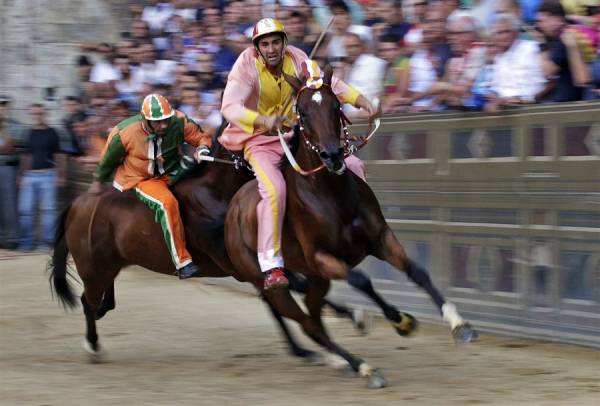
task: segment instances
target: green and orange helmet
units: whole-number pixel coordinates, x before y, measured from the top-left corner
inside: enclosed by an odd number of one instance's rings
[[[272,18],[263,18],[257,22],[253,29],[252,34],[252,41],[255,46],[257,46],[257,41],[262,37],[266,35],[273,34],[277,33],[282,35],[284,42],[288,43],[287,42],[287,35],[285,31],[284,27],[280,21],[276,19]]]
[[[172,117],[175,113],[175,111],[165,97],[159,94],[149,94],[144,98],[141,109],[141,113],[144,118],[149,121],[154,121],[163,120]]]

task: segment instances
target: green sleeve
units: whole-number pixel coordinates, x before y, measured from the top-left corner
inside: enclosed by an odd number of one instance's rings
[[[120,134],[117,133],[110,141],[99,163],[95,176],[95,180],[103,182],[109,181],[114,171],[122,162],[126,155],[126,151],[121,139]]]

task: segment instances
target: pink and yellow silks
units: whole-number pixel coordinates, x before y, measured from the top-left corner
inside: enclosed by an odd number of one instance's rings
[[[264,272],[284,265],[281,253],[281,234],[286,201],[286,184],[279,166],[284,152],[277,136],[269,135],[263,129],[253,127],[256,116],[277,114],[286,117],[292,122],[297,121],[292,109],[293,88],[285,81],[283,75],[276,77],[271,74],[254,48],[249,47],[239,56],[229,75],[222,102],[222,113],[229,123],[219,140],[222,145],[233,151],[243,151],[245,157],[251,164],[258,182],[258,188],[261,199],[257,207],[258,229],[257,251],[260,268]],[[293,46],[287,46],[284,52],[283,70],[286,74],[298,77],[302,69],[302,63],[309,58],[304,52]],[[342,102],[354,105],[360,94],[354,88],[334,77],[331,84],[334,92]],[[358,158],[351,156],[346,159],[346,166],[364,180],[364,165]],[[311,77],[316,72],[315,67],[310,62],[304,65],[312,66]],[[290,132],[286,137],[292,137]]]

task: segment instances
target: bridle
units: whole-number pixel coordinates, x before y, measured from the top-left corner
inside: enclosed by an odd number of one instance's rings
[[[354,136],[350,136],[348,128],[352,123],[343,111],[343,106],[334,94],[340,105],[339,109],[341,129],[343,134],[341,139],[344,152],[344,159],[362,149],[369,141],[379,127],[380,121],[378,118],[369,124],[367,131],[367,135],[362,137]],[[299,132],[307,148],[313,151],[319,155],[322,149],[315,145],[305,133],[306,126],[302,117],[302,113],[297,104],[300,94],[309,87],[303,86],[297,93],[295,99],[295,109]],[[284,138],[284,134],[278,129],[278,134],[282,147],[287,158],[294,170],[304,176],[312,175],[326,168],[324,163],[317,167],[308,171],[301,168],[293,156]],[[327,87],[334,93],[329,84],[324,83],[320,87]],[[355,145],[350,142],[358,142],[361,144]]]
[[[313,144],[305,132],[305,127],[306,127],[302,118],[302,114],[301,110],[297,107],[297,101],[300,95],[308,86],[304,86],[297,92],[296,99],[296,106],[295,104],[296,116],[299,127],[299,132],[308,148],[319,154],[321,149]],[[343,135],[342,138],[345,153],[350,144],[349,133],[348,128],[348,124],[352,124],[344,112],[341,104],[336,95],[336,99],[340,105],[339,109],[341,126]],[[321,87],[325,86],[331,88],[329,84],[322,84]]]

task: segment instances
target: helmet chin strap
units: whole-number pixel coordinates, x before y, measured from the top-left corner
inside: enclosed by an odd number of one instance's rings
[[[144,117],[142,117],[142,126],[144,130],[147,133],[153,138],[160,137],[161,135],[157,133],[156,129],[150,124],[150,120],[149,120]]]
[[[267,65],[268,67],[267,59],[260,50],[258,46],[258,40],[263,37],[258,37],[253,43],[255,49],[262,59],[266,67]],[[280,65],[284,64],[283,63],[283,59],[286,47],[287,47],[288,43],[287,36],[283,35],[282,34],[283,45],[280,56],[281,58]]]
[[[283,47],[280,56],[280,60],[279,64],[275,67],[273,68],[279,68],[283,69],[285,47]],[[260,50],[257,49],[257,51],[262,59],[267,69],[272,69],[270,65],[268,64],[267,59],[260,51]]]
[[[143,130],[150,134],[152,133],[151,128],[148,121],[145,117],[142,116],[142,126]]]

